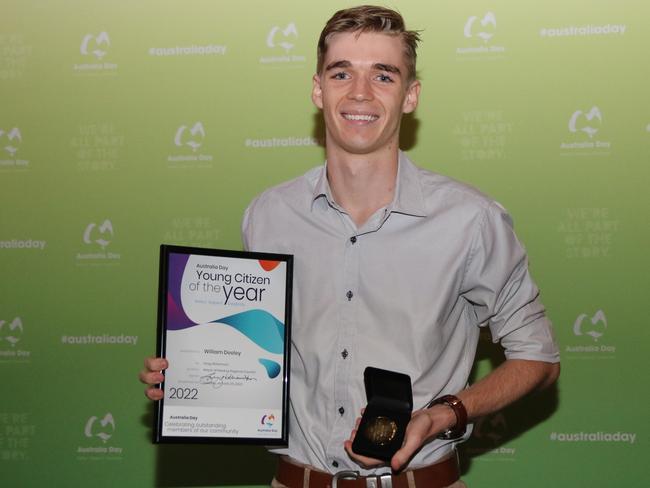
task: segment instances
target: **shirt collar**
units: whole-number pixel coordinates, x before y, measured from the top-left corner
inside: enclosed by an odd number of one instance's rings
[[[422,217],[426,216],[426,212],[419,179],[418,169],[409,159],[404,152],[399,151],[397,182],[393,201],[388,207],[389,213],[393,212]],[[314,189],[312,203],[312,211],[319,201],[324,205],[340,209],[332,197],[331,190],[327,178],[327,163],[325,163],[316,179]]]
[[[330,205],[334,206],[335,203],[332,197],[331,192],[327,178],[327,162],[325,162],[317,176],[315,183],[312,201],[312,212],[317,203],[326,206]]]

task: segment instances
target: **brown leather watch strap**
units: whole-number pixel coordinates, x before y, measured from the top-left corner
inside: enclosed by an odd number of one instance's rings
[[[451,408],[455,414],[456,420],[456,424],[451,428],[440,434],[437,438],[444,439],[456,439],[462,437],[466,432],[468,416],[465,408],[461,400],[456,395],[444,395],[432,401],[427,407],[428,408],[434,405],[442,404]]]

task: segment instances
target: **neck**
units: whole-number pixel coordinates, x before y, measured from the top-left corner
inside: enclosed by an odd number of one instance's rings
[[[397,148],[377,154],[363,155],[346,154],[344,155],[327,153],[327,175],[333,198],[350,216],[356,225],[360,227],[379,209],[389,204],[393,200],[395,191],[399,156]]]

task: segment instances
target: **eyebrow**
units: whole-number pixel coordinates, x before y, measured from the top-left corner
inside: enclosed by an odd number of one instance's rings
[[[344,68],[348,68],[352,65],[350,61],[344,60],[341,60],[333,62],[326,66],[325,71],[328,71],[333,69]]]
[[[377,70],[390,72],[392,73],[401,74],[401,73],[398,67],[390,64],[378,63],[377,63],[373,65],[373,68]]]
[[[400,69],[396,66],[391,64],[381,63],[376,63],[372,65],[373,69],[392,73],[401,74]],[[339,60],[331,63],[325,67],[325,71],[342,68],[348,68],[352,66],[351,62],[347,60]]]

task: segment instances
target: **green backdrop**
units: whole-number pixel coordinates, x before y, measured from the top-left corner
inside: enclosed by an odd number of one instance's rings
[[[317,35],[331,12],[352,2],[160,0],[69,1],[3,0],[0,17],[0,482],[1,486],[264,486],[273,474],[274,459],[261,448],[206,446],[154,446],[149,442],[152,409],[135,377],[144,357],[155,351],[158,244],[163,243],[240,249],[239,223],[244,207],[261,189],[300,174],[323,161],[322,126],[309,98]],[[648,274],[650,126],[649,4],[643,0],[451,1],[410,1],[390,2],[404,14],[410,28],[423,30],[418,69],[424,86],[419,109],[403,123],[403,146],[420,165],[474,184],[504,204],[513,215],[561,345],[563,372],[558,387],[477,423],[474,439],[463,447],[464,477],[470,487],[513,486],[650,486],[646,459],[648,455],[648,324],[644,313],[649,285]],[[474,377],[481,376],[502,359],[485,338]]]

